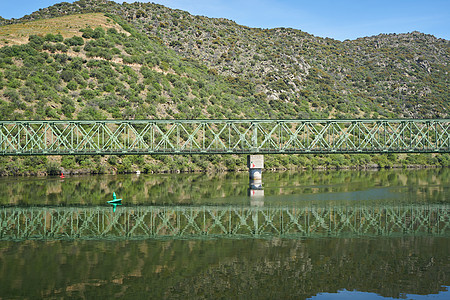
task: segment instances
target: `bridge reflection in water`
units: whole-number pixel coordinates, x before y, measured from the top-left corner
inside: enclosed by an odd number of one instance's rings
[[[208,206],[187,207],[177,206],[145,206],[121,207],[115,212],[109,207],[8,207],[0,209],[0,240],[41,239],[122,239],[175,238],[205,238],[221,236],[240,237],[280,236],[287,237],[374,236],[419,235],[437,235],[444,236],[450,233],[449,205],[445,205],[357,206],[264,207]]]

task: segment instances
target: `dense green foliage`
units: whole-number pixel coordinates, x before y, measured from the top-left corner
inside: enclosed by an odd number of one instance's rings
[[[149,3],[119,4],[115,2],[82,0],[74,3],[61,3],[16,20],[0,20],[2,25],[77,13],[100,12],[107,14],[109,22],[115,22],[124,29],[120,32],[113,28],[84,28],[78,35],[64,39],[61,34],[31,35],[28,44],[0,47],[0,119],[144,119],[167,118],[187,119],[268,118],[327,118],[448,117],[450,109],[448,99],[449,41],[416,32],[397,35],[383,35],[343,42],[315,37],[298,30],[281,28],[266,30],[241,26],[229,20],[193,16],[188,13]],[[193,156],[172,158],[160,157],[143,159],[131,157],[89,158],[65,157],[56,161],[29,164],[29,159],[8,159],[1,167],[4,174],[34,173],[41,166],[46,166],[47,173],[53,173],[58,167],[103,172],[113,169],[118,172],[127,172],[138,169],[150,172],[175,170],[238,169],[245,168],[244,158],[231,156],[220,159],[216,156],[203,158]],[[360,166],[375,164],[379,166],[430,164],[449,165],[449,158],[445,155],[435,156],[427,155],[401,157],[341,155],[320,157],[308,156],[267,156],[267,168]]]

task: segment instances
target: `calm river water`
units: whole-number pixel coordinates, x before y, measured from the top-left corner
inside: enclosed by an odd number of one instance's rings
[[[262,187],[249,186],[248,173],[97,176],[73,176],[45,178],[0,178],[0,299],[80,298],[165,299],[450,299],[450,169],[429,169],[423,170],[344,171],[319,171],[264,173]],[[106,202],[113,199],[113,192],[123,202],[115,208]]]

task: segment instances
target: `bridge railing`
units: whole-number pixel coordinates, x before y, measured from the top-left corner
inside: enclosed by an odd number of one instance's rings
[[[53,155],[76,154],[157,154],[232,153],[377,153],[390,152],[401,153],[405,152],[428,153],[450,152],[450,119],[410,120],[402,120],[105,120],[83,121],[64,120],[60,121],[0,121],[0,155]]]

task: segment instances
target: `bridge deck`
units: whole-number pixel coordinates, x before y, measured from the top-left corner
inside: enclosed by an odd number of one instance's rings
[[[0,121],[0,155],[57,155],[80,154],[98,155],[107,154],[197,154],[286,153],[441,153],[450,153],[450,119],[422,120],[411,119],[389,120],[358,120],[105,120],[83,121],[66,120],[58,121]]]

